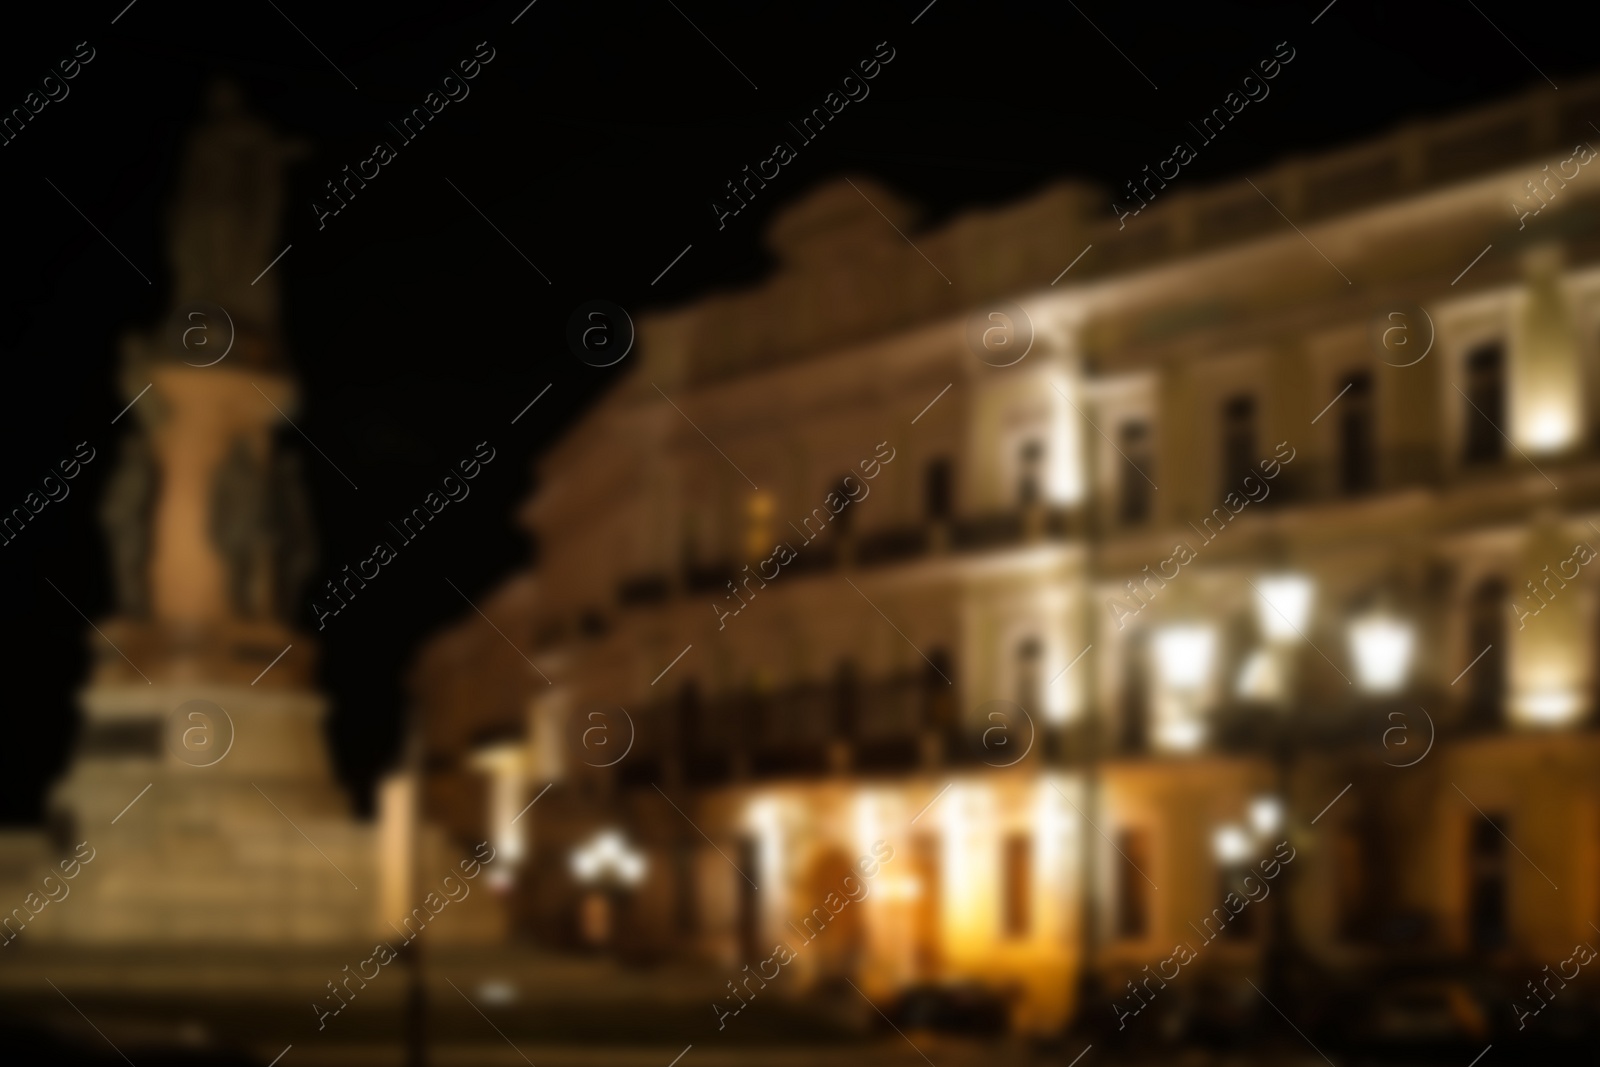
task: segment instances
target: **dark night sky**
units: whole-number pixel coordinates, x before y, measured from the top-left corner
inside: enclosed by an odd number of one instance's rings
[[[609,4],[540,0],[511,25],[524,3],[366,3],[246,0],[228,5],[139,0],[112,25],[125,0],[8,13],[0,48],[0,108],[9,110],[84,39],[98,55],[0,156],[5,232],[0,345],[8,375],[0,511],[12,508],[82,439],[102,451],[65,501],[48,506],[0,556],[8,721],[0,762],[0,820],[36,821],[47,784],[62,772],[75,726],[74,693],[86,676],[85,623],[43,579],[46,575],[93,618],[109,609],[109,582],[95,512],[116,439],[113,373],[120,333],[159,322],[168,310],[163,218],[177,154],[209,81],[224,73],[241,84],[252,109],[314,147],[292,176],[281,276],[288,341],[307,396],[299,425],[361,488],[357,491],[310,449],[303,449],[323,543],[321,576],[366,554],[388,518],[412,506],[478,441],[489,438],[501,456],[325,633],[321,678],[336,702],[331,728],[338,767],[360,803],[397,748],[404,671],[420,641],[467,609],[444,577],[475,597],[528,554],[509,512],[532,488],[530,463],[622,369],[593,370],[565,351],[564,326],[577,304],[603,297],[638,313],[751,282],[768,268],[759,235],[772,210],[839,172],[873,175],[923,205],[930,223],[969,207],[1004,203],[1066,176],[1113,183],[1162,158],[1193,116],[1211,107],[1282,40],[1296,49],[1296,62],[1182,176],[1197,187],[1288,156],[1378,134],[1409,118],[1437,115],[1528,89],[1590,73],[1598,14],[1548,8],[1536,17],[1508,2],[1339,0],[1311,26],[1325,3],[1078,4],[1127,59],[1071,5],[939,0],[912,25],[927,1],[735,4],[711,0]],[[719,232],[709,204],[725,181],[769,154],[774,141],[884,39],[897,57],[748,210]],[[483,40],[497,51],[465,100],[451,105],[321,233],[310,205],[322,182],[369,155],[373,144]],[[554,284],[546,283],[450,186],[464,191]],[[154,284],[148,284],[49,184],[53,182]],[[552,390],[513,428],[508,420],[549,382]],[[690,242],[694,248],[653,288],[649,282]]]

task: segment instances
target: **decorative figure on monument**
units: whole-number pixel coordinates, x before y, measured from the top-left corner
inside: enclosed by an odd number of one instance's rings
[[[174,271],[174,306],[182,307],[196,301],[215,301],[235,317],[263,329],[276,328],[277,283],[270,274],[255,285],[250,284],[278,253],[284,197],[283,173],[287,164],[307,152],[303,142],[277,137],[265,124],[245,114],[237,88],[225,82],[212,87],[208,102],[208,117],[191,138],[185,155],[171,214],[170,256]]]
[[[211,534],[226,567],[229,602],[242,618],[275,618],[292,622],[285,616],[315,569],[316,556],[309,498],[304,488],[299,457],[293,453],[281,453],[271,465],[257,461],[244,438],[237,438],[216,473],[211,502]]]
[[[211,504],[211,535],[226,568],[228,596],[233,610],[244,618],[261,618],[271,613],[273,531],[270,523],[271,493],[266,468],[253,455],[246,439],[236,437],[223,463],[218,467],[213,485]]]
[[[109,544],[118,613],[127,617],[142,618],[149,612],[148,560],[151,543],[151,518],[158,477],[149,442],[143,433],[136,432],[122,439],[117,465],[110,478],[100,511],[100,519]]]

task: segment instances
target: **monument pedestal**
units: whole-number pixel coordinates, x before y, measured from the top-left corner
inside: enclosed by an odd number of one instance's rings
[[[37,931],[53,940],[102,944],[203,942],[245,944],[324,943],[366,938],[377,932],[374,833],[353,821],[329,768],[321,732],[326,703],[312,692],[231,685],[164,684],[91,686],[80,697],[86,719],[77,757],[51,796],[52,825],[69,850],[83,841],[96,852],[51,920]]]

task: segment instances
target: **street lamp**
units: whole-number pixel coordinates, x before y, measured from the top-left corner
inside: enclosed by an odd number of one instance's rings
[[[1163,691],[1163,712],[1159,726],[1159,738],[1168,747],[1187,750],[1197,748],[1202,738],[1202,729],[1199,720],[1199,702],[1209,677],[1215,649],[1215,632],[1211,626],[1194,623],[1180,623],[1166,626],[1157,632],[1154,639],[1154,649]]]
[[[1252,654],[1238,680],[1238,693],[1245,698],[1282,706],[1290,703],[1295,689],[1293,642],[1303,639],[1310,617],[1314,593],[1314,582],[1308,576],[1288,572],[1265,575],[1250,584],[1256,593],[1255,602],[1258,626],[1267,644]]]
[[[1283,804],[1276,796],[1259,796],[1252,801],[1248,812],[1251,829],[1260,837],[1265,838],[1275,833],[1282,824],[1283,818]]]
[[[606,828],[571,853],[570,864],[573,874],[586,891],[581,903],[580,928],[585,940],[597,947],[611,940],[614,914],[621,894],[636,887],[644,878],[646,867],[645,855],[628,845],[621,831]]]
[[[1213,850],[1218,861],[1225,865],[1236,865],[1248,858],[1251,852],[1251,840],[1244,828],[1236,824],[1227,824],[1217,829],[1213,836]]]
[[[1310,576],[1283,571],[1261,577],[1254,585],[1259,626],[1268,646],[1263,652],[1273,666],[1269,689],[1271,700],[1284,713],[1276,716],[1272,733],[1272,757],[1277,796],[1258,796],[1250,803],[1248,815],[1253,832],[1262,840],[1278,833],[1285,826],[1284,798],[1291,796],[1299,714],[1291,713],[1298,688],[1296,684],[1298,641],[1309,640],[1305,632],[1310,622],[1315,586]],[[1284,891],[1269,913],[1268,939],[1262,961],[1262,977],[1267,984],[1293,994],[1293,985],[1289,980],[1297,955],[1289,912],[1289,878],[1285,876]]]
[[[1269,641],[1279,642],[1301,637],[1309,619],[1315,586],[1309,577],[1291,573],[1282,573],[1263,577],[1255,584],[1257,613],[1260,628]]]
[[[574,875],[584,884],[596,884],[613,879],[630,888],[642,881],[647,863],[642,854],[629,846],[621,832],[616,830],[604,830],[571,854],[571,865]]]
[[[1414,630],[1411,625],[1383,611],[1376,611],[1354,621],[1350,628],[1350,640],[1362,689],[1375,694],[1395,693],[1403,686],[1408,672],[1414,645]]]
[[[1158,664],[1164,686],[1174,691],[1188,692],[1200,689],[1206,682],[1215,645],[1215,635],[1212,627],[1202,624],[1174,624],[1161,629],[1154,638]]]

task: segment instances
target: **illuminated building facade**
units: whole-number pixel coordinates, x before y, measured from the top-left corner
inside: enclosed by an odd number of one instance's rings
[[[789,938],[804,987],[845,977],[876,998],[921,981],[968,979],[1020,989],[1015,1024],[1045,1030],[1084,1010],[1085,975],[1124,998],[1127,980],[1193,942],[1200,974],[1354,975],[1397,957],[1501,965],[1557,959],[1600,918],[1600,762],[1593,726],[1600,514],[1600,187],[1585,170],[1600,84],[1425,125],[1211,188],[1173,189],[1121,229],[1094,191],[1071,184],[922,233],[893,194],[866,181],[826,186],[777,217],[768,239],[779,265],[767,283],[643,320],[632,370],[541,463],[540,488],[520,516],[539,543],[538,563],[478,603],[499,632],[474,614],[427,648],[413,681],[430,742],[429,804],[457,833],[516,840],[522,925],[552,942],[603,941],[637,954],[710,956],[735,971]],[[802,924],[878,839],[894,848],[863,900],[838,910],[812,945]],[[634,880],[577,878],[568,856],[611,829],[645,862]],[[1246,870],[1277,856],[1269,893],[1241,888]]]

